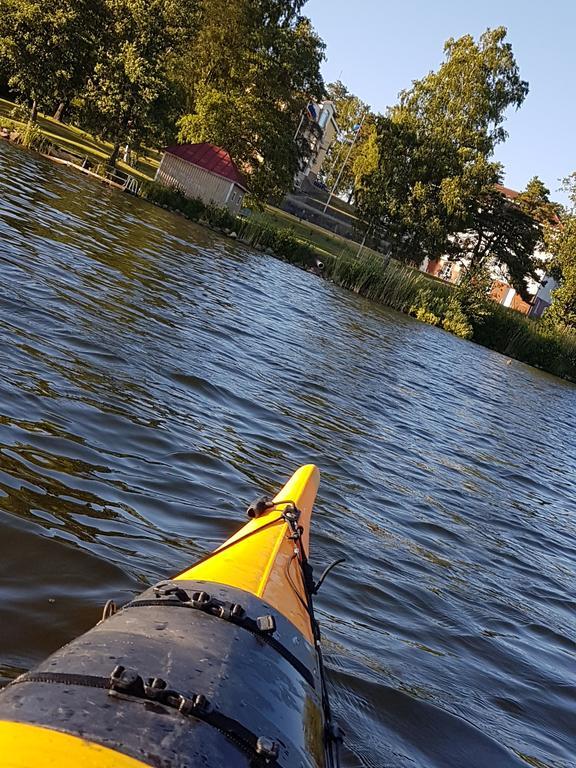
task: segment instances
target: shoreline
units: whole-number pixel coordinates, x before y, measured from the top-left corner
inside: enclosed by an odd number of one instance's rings
[[[444,299],[453,294],[455,287],[435,280],[421,272],[382,255],[377,261],[374,257],[361,259],[340,258],[321,250],[309,242],[298,241],[289,230],[276,229],[239,216],[233,218],[236,227],[216,225],[200,216],[189,216],[177,204],[163,204],[147,196],[142,190],[147,186],[154,189],[155,182],[141,181],[127,172],[120,171],[130,182],[121,184],[61,155],[67,151],[59,149],[56,155],[25,146],[9,137],[0,134],[0,139],[19,149],[31,151],[47,160],[73,169],[118,191],[127,193],[234,241],[297,267],[384,306],[408,315],[421,322],[427,322],[417,317],[417,308],[414,303],[423,292],[431,292]],[[473,335],[466,337],[434,316],[428,323],[461,337],[554,376],[576,384],[576,336],[566,333],[564,337],[537,326],[536,321],[493,302],[490,319],[497,320],[491,333],[485,334],[482,341],[482,327],[471,325]],[[561,358],[564,350],[569,357],[565,364]],[[558,348],[547,354],[546,346]],[[172,190],[163,187],[168,198]],[[494,333],[500,325],[502,333]],[[503,332],[505,328],[511,332],[508,336]],[[541,364],[547,357],[549,365]]]

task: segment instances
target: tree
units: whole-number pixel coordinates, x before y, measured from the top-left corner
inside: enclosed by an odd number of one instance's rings
[[[455,233],[471,228],[475,202],[487,194],[501,176],[501,167],[490,159],[495,146],[507,137],[502,125],[508,107],[520,107],[529,87],[521,79],[510,45],[505,42],[506,30],[501,28],[485,31],[477,43],[469,34],[457,40],[449,39],[445,46],[445,60],[437,72],[432,72],[400,95],[399,103],[376,121],[378,168],[364,176],[357,195],[360,215],[367,221],[380,222],[386,231],[386,237],[398,257],[420,262],[427,256],[432,260],[452,250]]]
[[[400,107],[417,117],[427,131],[440,135],[449,127],[453,144],[484,157],[490,156],[496,146],[508,137],[503,125],[506,111],[511,106],[520,108],[528,92],[528,83],[522,80],[510,44],[505,42],[507,31],[504,26],[482,33],[477,43],[470,34],[455,40],[451,38],[445,43],[444,50],[446,59],[437,72],[432,72],[420,81],[415,81],[412,88],[400,93]]]
[[[534,176],[528,183],[525,190],[516,197],[515,202],[520,205],[525,212],[529,214],[535,219],[544,227],[551,225],[554,226],[559,223],[559,216],[562,211],[562,206],[550,200],[550,191],[539,178],[538,176]]]
[[[550,192],[536,175],[529,181],[525,190],[514,196],[503,188],[498,186],[485,190],[478,199],[471,202],[467,216],[467,228],[455,236],[447,254],[452,260],[463,261],[471,275],[491,269],[492,273],[499,269],[503,279],[508,280],[525,301],[530,301],[529,280],[539,281],[541,273],[546,267],[544,252],[546,227],[557,224],[559,207],[549,199]]]
[[[353,151],[352,161],[353,183],[353,196],[362,183],[362,179],[376,170],[378,166],[379,156],[375,118],[370,114],[363,129],[362,140],[356,151]]]
[[[468,215],[468,228],[456,237],[450,252],[451,258],[463,261],[472,275],[482,270],[499,268],[504,279],[508,280],[525,301],[530,301],[529,280],[539,280],[538,271],[543,265],[543,260],[536,255],[537,248],[543,246],[543,229],[541,224],[532,214],[519,195],[515,200],[509,199],[498,187],[485,192],[478,201],[474,201]]]
[[[192,0],[102,0],[105,14],[105,28],[97,53],[97,61],[85,91],[82,119],[90,129],[114,145],[108,163],[114,167],[122,143],[139,144],[142,140],[163,134],[166,110],[173,112],[175,108],[172,102],[178,95],[170,76],[175,66],[175,61],[192,38],[194,30],[196,3]]]
[[[8,86],[18,94],[31,102],[31,120],[35,121],[38,105],[51,107],[57,102],[66,102],[81,90],[93,63],[95,39],[99,32],[100,0],[0,0],[0,57],[8,73]]]
[[[363,179],[357,194],[359,215],[370,226],[377,225],[381,227],[395,257],[402,260],[421,262],[426,255],[432,260],[447,252],[451,244],[449,235],[460,230],[465,224],[464,198],[468,197],[463,188],[466,182],[458,153],[446,136],[423,134],[417,119],[405,112],[389,116],[379,116],[376,120],[378,167]],[[497,177],[490,167],[489,180],[495,182]]]
[[[561,214],[559,226],[549,228],[547,232],[546,244],[553,257],[549,272],[559,282],[559,286],[552,293],[552,305],[545,310],[544,320],[557,326],[576,329],[576,172],[564,180],[564,187],[569,194],[570,204]]]
[[[248,176],[252,196],[262,201],[269,196],[282,196],[291,186],[305,148],[293,140],[301,113],[311,98],[321,98],[324,90],[320,69],[324,46],[307,19],[299,15],[305,0],[201,0],[197,36],[183,63],[182,81],[187,93],[188,112],[180,121],[180,140],[185,141],[209,141],[225,148]]]

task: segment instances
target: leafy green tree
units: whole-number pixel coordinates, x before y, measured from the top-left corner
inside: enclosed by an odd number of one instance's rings
[[[35,121],[38,107],[51,107],[58,102],[66,103],[81,90],[94,62],[95,38],[99,34],[100,0],[0,0],[0,58],[8,75],[8,86],[21,97],[31,101],[31,120]]]
[[[194,0],[103,0],[105,27],[97,53],[97,60],[84,94],[82,121],[93,131],[114,145],[108,163],[115,165],[121,145],[125,143],[138,146],[141,141],[159,136],[166,130],[165,116],[175,111],[174,101],[179,97],[171,77],[177,59],[194,34],[196,4]]]
[[[250,189],[254,198],[263,200],[270,196],[281,196],[292,187],[294,175],[307,148],[294,141],[294,134],[303,110],[310,98],[322,98],[324,87],[320,72],[324,46],[307,19],[299,15],[305,0],[201,0],[197,35],[183,62],[181,78],[187,95],[188,112],[180,121],[180,140],[194,142],[209,141],[225,148],[248,176]]]
[[[510,44],[505,42],[507,31],[504,26],[482,33],[477,43],[471,35],[466,35],[456,40],[452,38],[445,43],[444,50],[446,58],[437,72],[432,72],[420,81],[415,81],[412,88],[400,93],[400,108],[416,116],[428,131],[440,135],[449,127],[451,140],[458,147],[462,147],[483,157],[489,156],[497,145],[508,137],[503,125],[506,110],[512,106],[517,108],[521,106],[528,92],[528,84],[520,78],[519,70]]]
[[[491,162],[476,162],[473,167],[464,167],[460,153],[445,134],[424,134],[417,118],[403,110],[392,116],[380,116],[376,119],[378,167],[363,179],[357,193],[358,208],[361,218],[372,226],[378,225],[396,258],[419,263],[426,255],[432,260],[449,252],[454,244],[450,236],[467,227],[468,206],[475,193],[499,181],[499,167]]]
[[[353,195],[361,184],[363,178],[367,176],[378,168],[379,156],[376,125],[374,116],[370,115],[363,130],[362,140],[356,151],[353,151],[352,166],[353,178]]]
[[[469,272],[474,276],[479,270],[500,269],[502,279],[509,281],[525,301],[530,301],[529,284],[530,279],[537,281],[539,277],[537,270],[545,266],[542,258],[536,255],[537,249],[543,245],[543,227],[522,201],[521,196],[512,201],[496,187],[483,193],[479,200],[472,203],[468,216],[468,228],[456,236],[450,251],[451,258],[464,261]]]
[[[550,191],[544,184],[538,176],[534,176],[528,183],[525,189],[516,197],[515,202],[520,205],[525,212],[529,214],[540,223],[544,227],[551,225],[554,226],[558,224],[560,215],[562,211],[562,206],[550,200]]]
[[[550,227],[547,232],[546,243],[548,250],[553,254],[553,260],[549,272],[559,282],[559,286],[552,293],[552,305],[544,312],[544,319],[553,325],[576,329],[576,172],[565,180],[564,187],[569,192],[570,204],[561,214],[559,226]]]
[[[502,279],[509,281],[525,301],[530,301],[529,280],[539,281],[540,271],[546,268],[544,256],[544,238],[546,227],[557,222],[558,205],[550,200],[549,191],[538,177],[533,177],[528,183],[526,189],[518,194],[510,196],[504,188],[496,186],[485,190],[479,198],[471,201],[467,216],[467,227],[454,236],[447,253],[452,260],[463,261],[471,275],[476,275],[481,271],[493,273],[499,269]]]
[[[507,136],[502,124],[508,107],[520,107],[529,87],[520,77],[510,44],[505,42],[506,30],[502,27],[484,32],[477,43],[469,34],[457,40],[449,39],[445,46],[445,60],[437,71],[414,83],[411,89],[401,93],[399,103],[376,121],[378,168],[363,177],[357,196],[360,214],[365,221],[379,222],[395,255],[419,263],[427,256],[434,259],[452,250],[454,234],[474,226],[475,201],[486,195],[500,179],[501,167],[490,159],[495,146]]]

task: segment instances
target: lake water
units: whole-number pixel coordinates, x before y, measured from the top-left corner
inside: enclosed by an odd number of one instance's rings
[[[314,520],[311,558],[319,567],[341,555],[348,563],[331,574],[318,598],[335,709],[347,733],[344,768],[516,768],[576,766],[576,387],[371,303],[297,269],[224,240],[184,220],[0,142],[0,679],[7,681],[95,623],[107,598],[122,602],[153,581],[183,567],[230,535],[243,522],[245,505],[261,492],[272,492],[300,463],[317,462],[323,479]]]

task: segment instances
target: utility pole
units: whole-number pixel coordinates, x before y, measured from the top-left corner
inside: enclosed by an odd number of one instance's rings
[[[323,208],[323,212],[326,213],[328,207],[329,207],[331,200],[334,195],[351,154],[353,148],[359,135],[367,113],[367,111],[365,111],[362,116],[359,126],[355,133],[354,138],[350,145],[348,152],[335,182],[331,190],[327,201]]]
[[[333,160],[327,174],[327,178],[331,177],[333,173],[339,165],[343,155],[345,154],[345,146],[342,142],[338,148],[336,152]],[[349,103],[348,103],[346,112],[341,116],[343,120],[347,121],[350,117],[349,113],[354,107]],[[338,80],[341,81],[342,73],[341,70]],[[339,130],[339,134],[338,139],[344,132]],[[340,115],[338,115],[338,116],[340,120]]]

